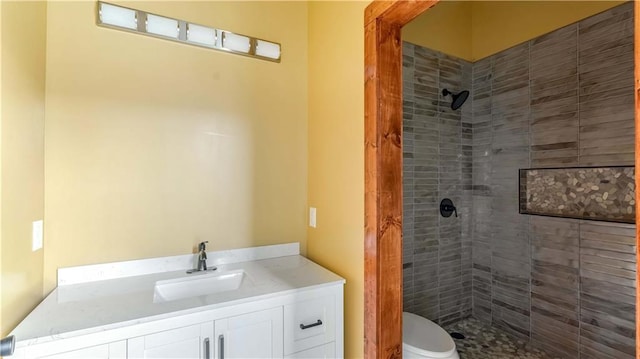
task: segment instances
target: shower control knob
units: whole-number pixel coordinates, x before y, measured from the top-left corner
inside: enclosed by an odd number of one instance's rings
[[[449,217],[453,214],[455,214],[455,217],[458,217],[456,208],[451,200],[447,198],[446,198],[441,201],[440,206],[440,214],[445,218]]]

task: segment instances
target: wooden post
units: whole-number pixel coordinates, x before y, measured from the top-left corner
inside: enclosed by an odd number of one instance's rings
[[[402,358],[402,314],[403,310],[402,275],[402,54],[401,27],[436,3],[438,1],[375,1],[365,9],[365,317],[365,357],[370,358]]]
[[[637,207],[640,199],[640,191],[638,190],[640,183],[640,179],[638,175],[638,168],[640,168],[640,17],[640,2],[637,0],[634,3],[634,47],[635,63],[634,67],[635,79],[635,169],[636,167],[635,176],[635,197]],[[640,224],[640,211],[636,210],[636,324],[636,358],[640,359],[640,286],[637,284],[640,283],[640,263],[637,259],[640,258],[640,227],[637,225]]]

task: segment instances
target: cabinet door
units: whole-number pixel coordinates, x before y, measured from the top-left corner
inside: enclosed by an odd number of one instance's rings
[[[272,309],[255,312],[219,320],[215,320],[215,359],[254,358],[283,358],[283,320],[282,307]]]
[[[71,351],[61,353],[53,355],[41,356],[37,357],[41,359],[85,359],[89,358],[100,359],[125,359],[127,356],[127,350],[126,341],[121,341],[112,343],[95,346]]]
[[[128,341],[128,358],[170,358],[209,359],[213,348],[211,341],[213,332],[213,322],[206,323],[170,330],[130,339]]]

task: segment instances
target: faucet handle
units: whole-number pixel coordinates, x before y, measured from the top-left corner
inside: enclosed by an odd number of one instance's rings
[[[206,245],[208,242],[209,241],[204,241],[199,244],[199,251],[204,251],[206,249]]]

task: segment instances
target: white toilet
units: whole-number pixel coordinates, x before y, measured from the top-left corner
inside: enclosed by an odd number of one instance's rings
[[[450,335],[442,328],[433,322],[423,317],[407,312],[403,312],[403,358],[408,359],[459,359],[455,344]]]

